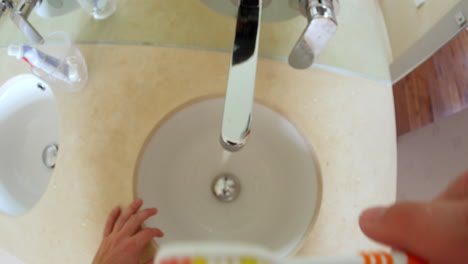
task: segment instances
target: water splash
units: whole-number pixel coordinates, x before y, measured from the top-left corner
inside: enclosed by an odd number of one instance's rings
[[[218,167],[218,173],[222,173],[227,172],[224,170],[226,170],[230,160],[232,159],[232,155],[233,153],[226,150],[222,149],[220,153]]]
[[[229,161],[232,155],[232,152],[226,151],[228,150],[223,150],[221,157],[221,164],[223,165]]]

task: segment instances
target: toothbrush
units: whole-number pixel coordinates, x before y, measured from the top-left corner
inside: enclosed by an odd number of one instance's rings
[[[267,250],[257,246],[245,244],[227,243],[176,243],[162,246],[155,260],[154,264],[427,264],[427,263],[405,253],[396,251],[389,253],[383,251],[365,252],[358,254],[345,257],[311,257],[289,258],[283,258],[272,253]]]

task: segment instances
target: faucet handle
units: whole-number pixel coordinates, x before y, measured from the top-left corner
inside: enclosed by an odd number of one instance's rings
[[[339,4],[338,0],[290,0],[290,5],[299,9],[299,11],[308,19],[308,24],[290,55],[288,61],[291,66],[298,69],[306,69],[312,65],[317,55],[320,54],[335,33],[337,29],[338,24],[335,16],[339,8]]]
[[[44,40],[42,36],[38,32],[29,22],[29,21],[22,16],[18,14],[14,14],[16,13],[14,12],[11,13],[11,18],[13,21],[17,26],[33,44],[43,44]]]
[[[16,10],[17,14],[24,17],[24,18],[28,18],[30,14],[36,5],[41,3],[43,1],[41,0],[23,0],[18,2],[18,9]]]

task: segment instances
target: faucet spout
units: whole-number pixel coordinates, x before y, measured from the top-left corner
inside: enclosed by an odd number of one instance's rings
[[[221,134],[221,144],[224,149],[232,152],[240,150],[246,144],[250,131],[250,125],[254,100],[254,95],[258,53],[260,27],[262,7],[262,0],[241,0],[239,5],[235,37],[227,88]]]
[[[28,18],[30,14],[34,8],[41,0],[25,0],[18,4],[19,8],[13,12],[10,13],[10,17],[17,26],[24,34],[33,44],[44,44],[44,39],[33,26],[29,23]]]

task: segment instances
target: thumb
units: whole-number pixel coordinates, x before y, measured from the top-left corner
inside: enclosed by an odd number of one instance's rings
[[[418,256],[425,260],[437,263],[457,263],[462,260],[466,261],[466,238],[468,234],[466,232],[461,232],[462,227],[466,227],[463,216],[460,213],[463,205],[455,202],[403,202],[387,208],[383,207],[370,209],[364,212],[361,216],[359,221],[362,231],[372,239],[376,241]]]

